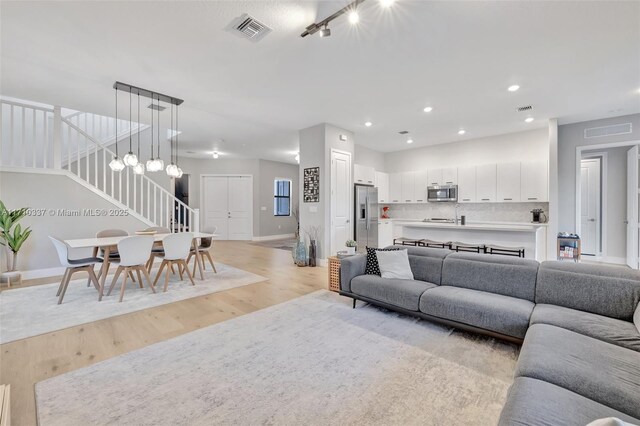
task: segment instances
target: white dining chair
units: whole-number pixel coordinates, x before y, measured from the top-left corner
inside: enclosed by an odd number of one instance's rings
[[[166,292],[168,287],[169,277],[173,265],[175,264],[178,268],[181,281],[183,278],[183,272],[187,274],[192,284],[195,285],[191,273],[185,260],[189,254],[192,243],[194,237],[194,233],[174,233],[165,237],[162,241],[164,252],[162,255],[155,254],[163,259],[153,284],[155,285],[161,275],[164,268],[167,267],[164,289],[163,291]]]
[[[82,271],[86,271],[89,275],[89,279],[94,285],[98,291],[99,294],[98,299],[100,301],[102,297],[102,293],[99,282],[95,274],[94,269],[95,264],[102,262],[102,259],[95,257],[76,259],[69,259],[69,248],[65,242],[53,236],[49,236],[55,248],[62,266],[66,268],[61,282],[56,295],[58,298],[58,304],[61,304],[70,281],[72,275],[77,272]]]
[[[97,232],[95,236],[98,238],[114,237],[125,236],[129,235],[127,231],[120,229],[105,229]],[[110,247],[109,259],[107,259],[106,269],[105,273],[108,277],[108,274],[111,263],[115,263],[119,262],[119,256],[117,246]],[[95,247],[93,250],[93,256],[102,258],[104,262],[104,255],[105,251],[103,247]],[[98,271],[97,278],[100,280],[102,272],[102,268]],[[130,278],[135,282],[134,276],[130,272]],[[87,281],[87,286],[91,285],[90,284],[90,280]]]
[[[133,236],[122,239],[118,244],[119,260],[119,264],[107,294],[110,295],[121,273],[125,274],[121,285],[119,302],[122,302],[128,278],[133,271],[137,272],[138,281],[141,288],[143,287],[141,273],[145,276],[152,292],[155,293],[155,289],[145,265],[149,258],[154,241],[154,236]]]
[[[206,269],[205,259],[208,260],[213,269],[214,273],[217,273],[210,251],[213,242],[211,237],[207,237],[203,238],[200,238],[200,243],[197,250],[192,247],[189,255],[186,261],[188,265],[192,257],[196,256],[200,256],[201,262],[203,269]],[[203,232],[210,234],[215,234],[217,230],[217,227],[212,227],[214,228],[207,229]],[[195,277],[196,272],[197,262],[197,258],[194,262],[193,271],[192,273]]]
[[[151,254],[149,259],[147,263],[147,270],[150,272],[154,263],[156,255],[161,256],[163,255],[163,247],[162,242],[158,241],[153,246]],[[143,230],[143,231],[147,232],[154,231],[158,234],[170,234],[171,230],[166,227],[157,226],[153,227],[149,227]]]

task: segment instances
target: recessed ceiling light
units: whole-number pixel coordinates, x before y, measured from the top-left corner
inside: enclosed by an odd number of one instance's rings
[[[524,120],[526,123],[530,123],[534,121],[534,118],[532,117],[528,117]]]
[[[467,132],[463,129],[460,129],[458,132],[459,135],[463,135]]]
[[[359,16],[356,10],[354,10],[350,12],[348,16],[348,19],[351,24],[357,24],[359,21]]]
[[[426,107],[422,110],[427,113],[428,113],[432,111],[433,109],[432,107],[428,106],[429,107]]]
[[[369,121],[368,121],[363,124],[367,127],[371,127],[373,123]]]
[[[380,4],[384,7],[389,7],[393,5],[395,1],[396,0],[380,0]]]
[[[214,159],[218,159],[219,157],[219,153],[214,151],[213,153],[213,157]]]
[[[413,139],[409,138],[411,139],[409,139],[405,142],[407,142],[407,144],[412,144],[414,142]]]
[[[519,91],[520,86],[518,85],[512,85],[508,87],[508,91],[513,92],[517,91],[518,89]]]

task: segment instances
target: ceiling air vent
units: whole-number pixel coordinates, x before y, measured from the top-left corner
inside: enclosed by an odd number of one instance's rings
[[[409,133],[408,131],[405,130],[397,132],[402,135],[405,135]]]
[[[528,106],[522,106],[517,108],[517,111],[520,112],[528,111],[532,110],[532,106],[530,105],[526,105]]]
[[[232,21],[226,29],[237,35],[255,42],[259,41],[273,30],[263,23],[259,21],[247,14],[244,14]]]
[[[614,125],[599,127],[589,128],[584,130],[584,137],[585,139],[601,137],[615,135],[628,134],[632,133],[632,123],[623,123]]]

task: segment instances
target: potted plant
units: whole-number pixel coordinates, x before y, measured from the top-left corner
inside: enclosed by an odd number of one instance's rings
[[[345,242],[345,245],[347,249],[347,254],[351,255],[355,254],[357,248],[357,244],[356,241],[350,239]]]
[[[6,255],[7,271],[3,274],[3,278],[11,278],[11,280],[20,280],[20,275],[17,271],[17,256],[20,249],[31,233],[31,229],[27,227],[23,229],[18,222],[27,214],[28,208],[22,208],[15,210],[8,210],[2,201],[0,201],[0,244],[4,246]]]

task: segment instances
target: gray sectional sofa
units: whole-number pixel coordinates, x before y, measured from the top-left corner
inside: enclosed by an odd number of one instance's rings
[[[640,425],[640,333],[633,321],[634,315],[640,316],[640,272],[623,268],[558,262],[539,262],[517,258],[467,253],[454,253],[441,249],[398,246],[407,250],[414,280],[393,280],[365,274],[366,256],[357,255],[341,261],[341,295],[362,301],[467,330],[474,331],[522,344],[513,383],[500,419],[500,425],[585,425],[594,420],[606,417],[617,417],[624,421]]]

